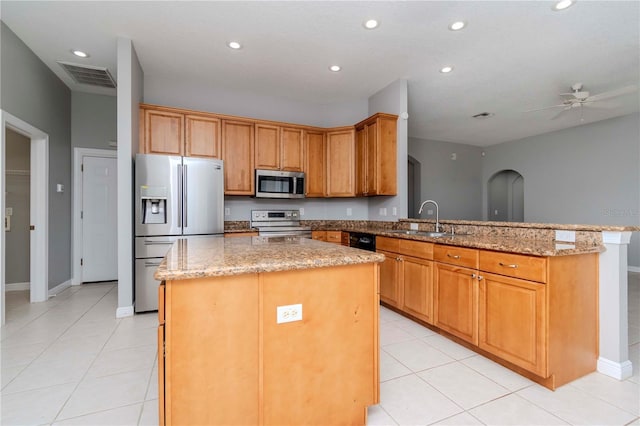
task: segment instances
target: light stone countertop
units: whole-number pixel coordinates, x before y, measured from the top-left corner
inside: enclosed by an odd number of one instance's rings
[[[344,265],[380,262],[384,261],[384,255],[376,253],[298,237],[227,237],[205,237],[180,239],[174,244],[154,274],[155,280],[172,280],[269,272],[337,266]]]

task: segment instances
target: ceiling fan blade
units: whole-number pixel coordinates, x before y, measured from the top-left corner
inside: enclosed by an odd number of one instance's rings
[[[589,101],[587,101],[582,103],[582,105],[589,108],[602,109],[613,109],[617,108],[621,105],[620,104],[613,102],[599,101],[595,102]]]
[[[567,107],[567,104],[557,104],[559,105],[555,105],[542,108],[535,109],[523,111],[523,113],[525,113],[539,111],[553,108],[562,107]]]
[[[593,101],[598,101],[615,97],[631,93],[638,90],[638,85],[631,85],[616,89],[591,96],[586,99],[590,102]]]

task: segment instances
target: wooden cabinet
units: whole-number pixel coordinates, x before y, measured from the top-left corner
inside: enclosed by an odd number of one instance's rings
[[[480,286],[479,307],[479,347],[508,361],[540,376],[546,377],[546,296],[546,288],[544,284],[492,274],[484,274],[482,280],[478,282]]]
[[[312,239],[320,241],[328,242],[338,244],[342,244],[342,238],[343,232],[341,231],[329,230],[325,231],[321,230],[312,231]]]
[[[312,230],[312,234],[311,238],[314,240],[326,242],[326,231],[322,231],[317,230],[313,231]]]
[[[350,127],[339,130],[334,130],[327,132],[326,143],[326,170],[327,174],[326,183],[326,188],[327,196],[332,197],[355,197],[355,130]]]
[[[254,195],[254,125],[250,122],[227,120],[222,120],[222,153],[224,162],[225,180],[225,194],[230,195]]]
[[[380,290],[381,300],[404,311],[417,318],[428,323],[433,323],[433,263],[432,258],[433,244],[429,243],[383,237],[378,237],[376,241],[377,249],[387,257],[381,267]]]
[[[308,130],[304,134],[305,147],[304,151],[305,155],[305,165],[304,169],[306,178],[306,197],[325,197],[326,193],[326,161],[325,132]]]
[[[146,153],[212,158],[221,158],[221,132],[220,119],[205,115],[187,114],[161,109],[145,108],[140,108],[141,122],[141,145],[140,152]]]
[[[378,113],[356,125],[356,145],[357,195],[369,196],[374,195],[397,195],[397,115]]]
[[[304,163],[304,146],[303,131],[299,129],[257,123],[255,126],[256,142],[255,153],[255,169],[261,169],[295,171],[302,172]]]
[[[140,141],[141,148],[141,152],[151,154],[184,155],[184,114],[161,110],[157,110],[142,108],[140,109],[141,123],[141,135],[143,140]]]
[[[184,156],[214,158],[221,159],[221,120],[213,117],[194,115],[186,115],[185,119],[186,135]]]

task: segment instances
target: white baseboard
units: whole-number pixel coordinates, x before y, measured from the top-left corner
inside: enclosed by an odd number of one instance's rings
[[[633,272],[640,273],[640,267],[632,266],[628,266],[628,270],[629,272]]]
[[[118,307],[116,311],[116,318],[120,318],[133,316],[134,314],[134,310],[133,306],[126,306],[124,307]]]
[[[631,361],[627,360],[621,363],[613,361],[600,357],[597,362],[597,371],[601,373],[614,378],[618,380],[624,380],[632,376],[633,372],[633,369]]]
[[[68,280],[60,284],[55,287],[48,290],[48,296],[50,297],[54,296],[63,291],[71,286],[71,280]]]
[[[30,290],[30,282],[23,282],[19,283],[5,283],[5,291],[19,291]]]

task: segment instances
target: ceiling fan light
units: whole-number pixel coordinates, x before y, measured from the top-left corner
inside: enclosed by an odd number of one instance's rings
[[[552,8],[552,10],[557,11],[564,10],[568,8],[574,4],[576,0],[559,0]]]

